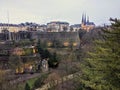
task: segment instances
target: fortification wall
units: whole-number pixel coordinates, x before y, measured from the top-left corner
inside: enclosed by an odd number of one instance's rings
[[[59,41],[61,44],[66,45],[64,44],[69,45],[70,45],[70,43],[74,44],[72,45],[78,47],[80,42],[79,35],[79,33],[77,32],[35,32],[33,33],[32,34],[32,39],[36,39],[39,40],[39,39],[43,42],[52,43],[54,41]]]

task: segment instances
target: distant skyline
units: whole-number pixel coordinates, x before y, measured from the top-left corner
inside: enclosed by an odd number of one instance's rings
[[[41,24],[45,24],[51,21],[65,21],[70,23],[71,24],[79,24],[81,23],[82,13],[85,12],[89,17],[90,21],[94,22],[97,25],[107,24],[109,23],[109,19],[110,17],[115,18],[120,18],[120,0],[0,0],[0,23],[6,23],[8,22],[7,18],[7,14],[9,11],[9,15],[10,23],[16,24],[24,22],[33,22]]]

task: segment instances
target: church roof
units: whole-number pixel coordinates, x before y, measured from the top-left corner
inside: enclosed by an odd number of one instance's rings
[[[86,25],[95,25],[94,22],[87,22]]]

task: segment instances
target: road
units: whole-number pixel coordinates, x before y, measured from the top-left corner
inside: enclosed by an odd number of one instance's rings
[[[41,73],[35,73],[33,74],[28,74],[16,75],[18,77],[15,79],[10,81],[10,84],[17,84],[23,82],[25,82],[30,79],[33,78],[37,77],[41,75]]]

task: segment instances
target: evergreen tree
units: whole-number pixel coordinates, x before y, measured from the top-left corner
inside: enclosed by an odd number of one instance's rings
[[[28,83],[26,83],[25,88],[25,90],[30,90],[30,87]]]
[[[56,52],[54,52],[52,56],[51,55],[49,62],[48,60],[49,67],[55,68],[58,67],[59,62]]]
[[[50,58],[51,57],[51,53],[46,49],[44,51],[44,58]]]
[[[39,53],[41,58],[43,59],[44,57],[44,52],[43,54],[44,51],[40,40],[38,40],[37,47],[36,46],[38,53]]]
[[[120,20],[116,19],[110,19],[112,22],[111,26],[103,30],[103,36],[102,34],[103,39],[97,40],[96,40],[92,51],[90,52],[88,52],[87,56],[81,64],[82,75],[80,79],[81,82],[84,87],[84,89],[82,90],[119,90],[120,88]]]

